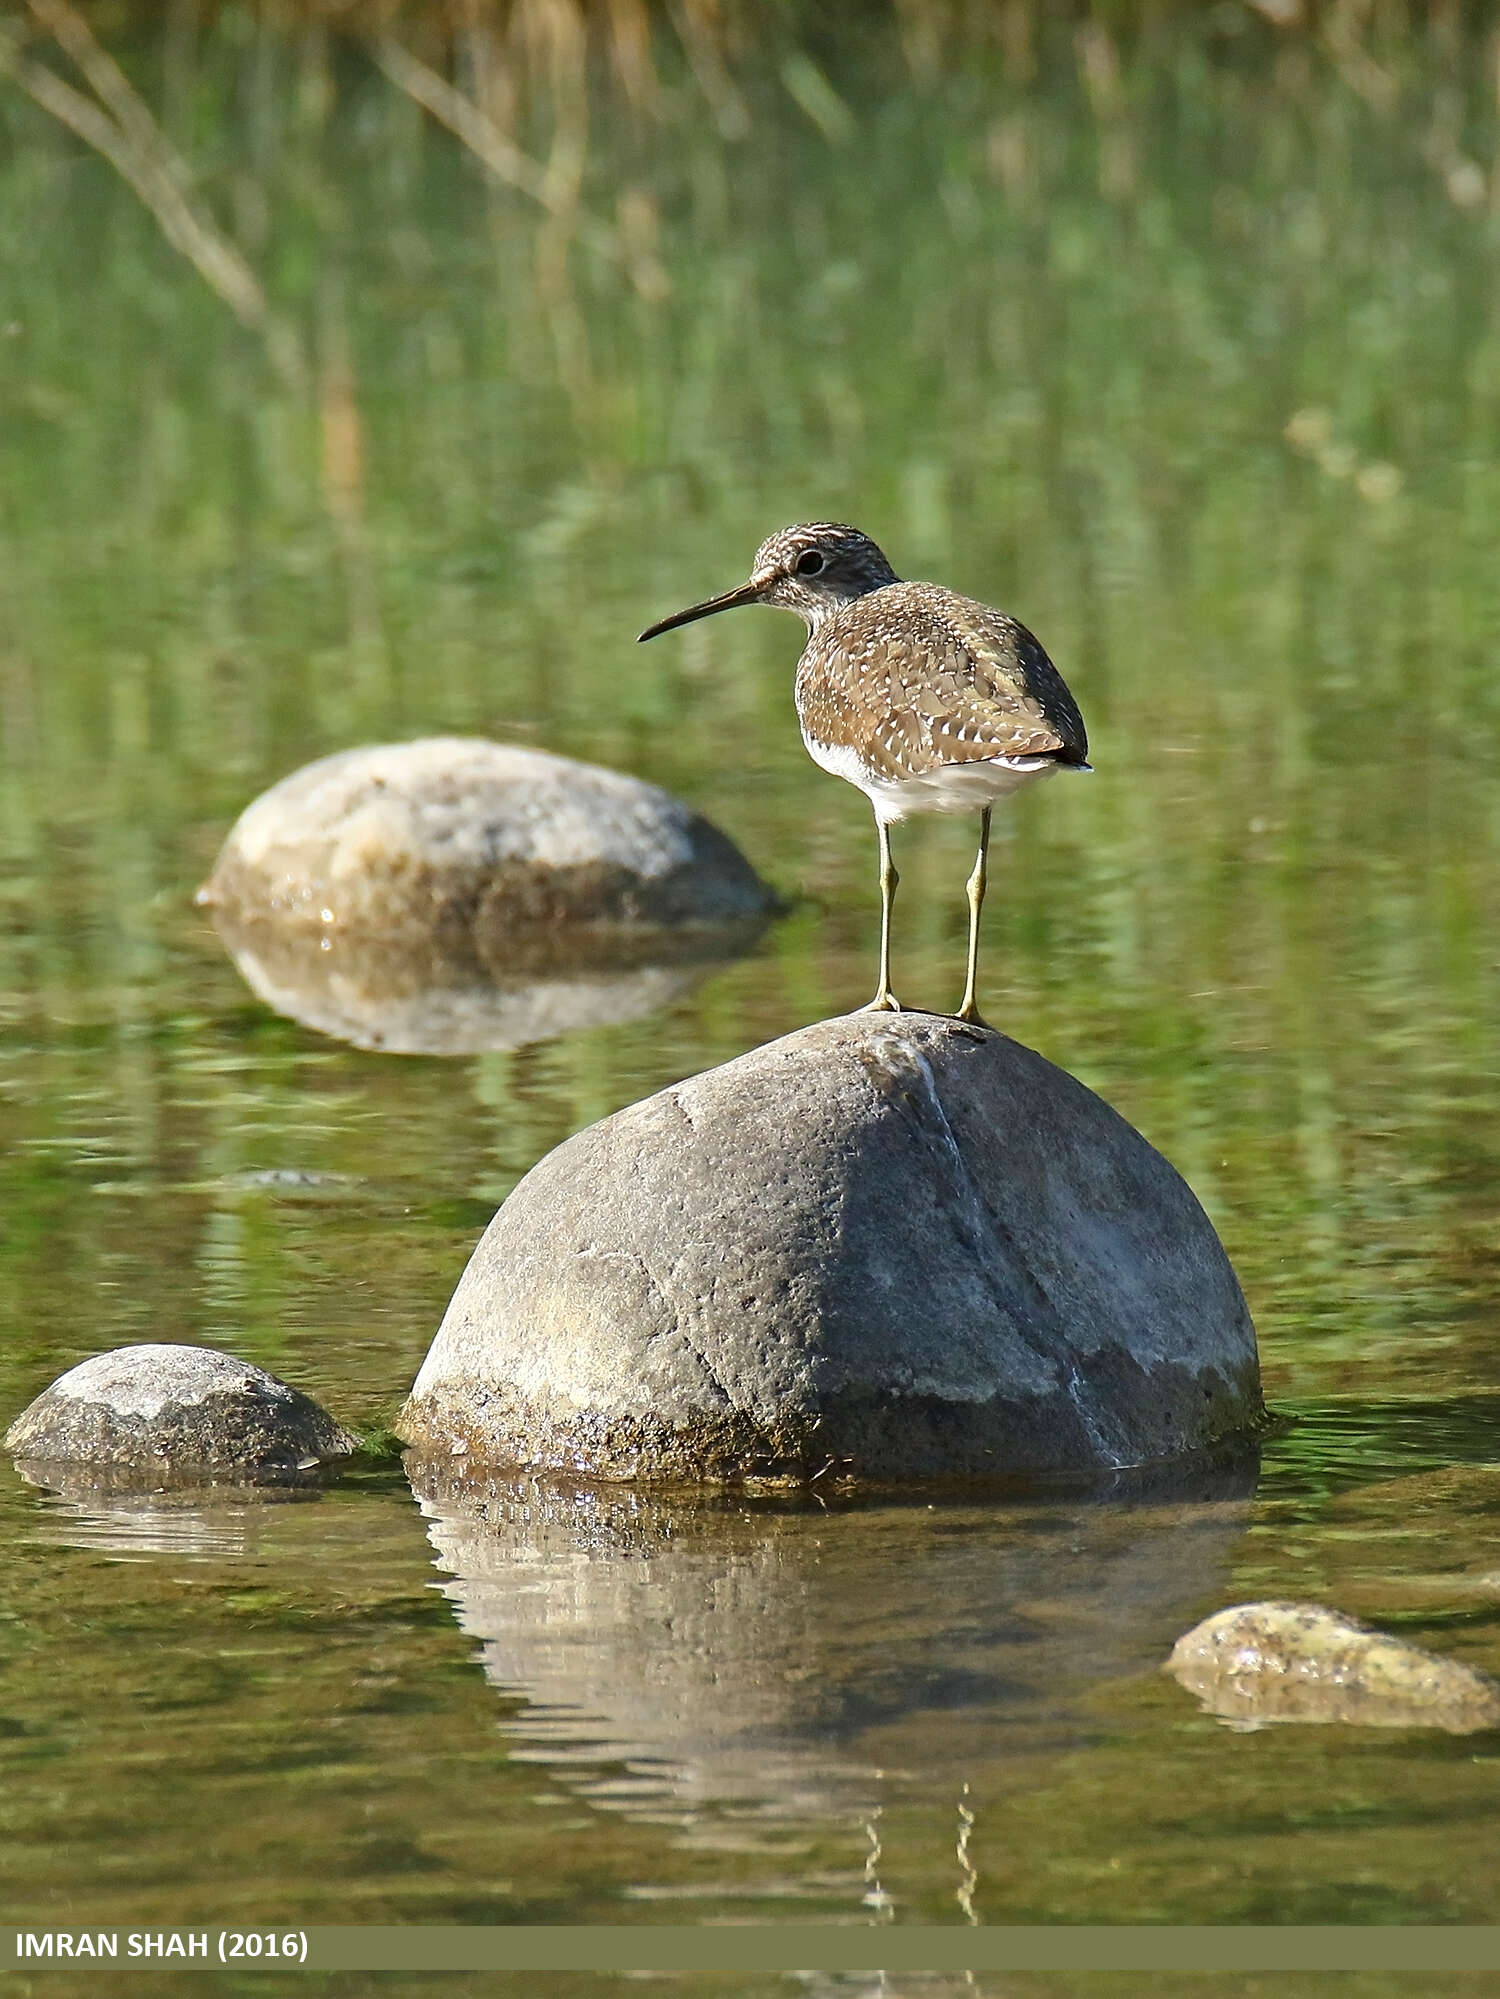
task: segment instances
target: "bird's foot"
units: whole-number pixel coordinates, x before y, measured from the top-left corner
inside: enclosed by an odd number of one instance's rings
[[[887,989],[882,989],[873,999],[857,1011],[866,1012],[899,1012],[904,1010],[894,995]]]
[[[994,1031],[990,1023],[980,1014],[976,1002],[971,998],[965,1000],[953,1018],[966,1024],[990,1031]]]

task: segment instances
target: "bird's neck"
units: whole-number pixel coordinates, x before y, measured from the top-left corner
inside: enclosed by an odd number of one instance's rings
[[[837,597],[821,597],[814,602],[796,606],[807,627],[809,638],[815,637],[824,626],[847,610],[849,605],[899,579],[892,575],[878,581],[872,581],[866,588],[849,590]]]
[[[797,607],[806,626],[809,639],[815,637],[824,626],[841,611],[850,599],[820,601],[816,606]]]

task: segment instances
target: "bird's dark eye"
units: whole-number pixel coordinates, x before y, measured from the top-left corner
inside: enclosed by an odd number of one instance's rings
[[[813,576],[821,572],[825,566],[825,559],[822,553],[814,548],[802,553],[797,560],[795,567],[798,574],[804,576]]]

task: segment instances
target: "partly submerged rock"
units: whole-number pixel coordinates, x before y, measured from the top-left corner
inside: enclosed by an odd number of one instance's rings
[[[776,899],[728,838],[681,802],[636,778],[538,751],[476,739],[441,737],[339,752],[299,769],[258,798],[240,815],[198,900],[240,922],[268,922],[321,935],[353,934],[412,951],[463,938],[494,975],[524,967],[561,927],[598,926],[613,930],[754,924],[773,912]]]
[[[582,1029],[631,1021],[674,1004],[754,940],[762,925],[652,932],[633,940],[565,930],[552,936],[550,953],[518,951],[516,935],[509,937],[511,963],[493,973],[466,938],[402,952],[383,938],[344,932],[321,933],[264,919],[248,922],[215,910],[215,924],[250,990],[278,1013],[358,1047],[393,1053],[455,1055],[516,1047]]]
[[[115,1473],[274,1475],[349,1456],[360,1446],[315,1401],[257,1366],[212,1349],[172,1344],[144,1344],[103,1353],[75,1366],[36,1397],[5,1433],[5,1450],[36,1468],[39,1482],[48,1483],[41,1466],[86,1465]]]
[[[1004,1036],[935,1016],[858,1014],[809,1027],[610,1116],[547,1155],[517,1186],[474,1251],[398,1425],[419,1457],[466,1453],[471,1462],[658,1479],[983,1477],[1114,1468],[1206,1450],[1263,1422],[1254,1331],[1234,1273],[1198,1202],[1170,1165],[1084,1085]]]
[[[1368,1726],[1428,1726],[1462,1734],[1500,1726],[1500,1683],[1457,1662],[1423,1650],[1318,1604],[1271,1601],[1236,1605],[1216,1613],[1177,1640],[1166,1669],[1211,1712],[1243,1727],[1279,1722],[1338,1722]]]

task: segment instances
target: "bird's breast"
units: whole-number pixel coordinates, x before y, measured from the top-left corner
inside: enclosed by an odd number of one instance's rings
[[[937,765],[904,775],[874,761],[850,744],[820,741],[803,726],[803,743],[818,767],[853,784],[869,798],[878,819],[888,824],[919,814],[965,814],[983,810],[1065,767],[1053,756],[1001,757]]]

